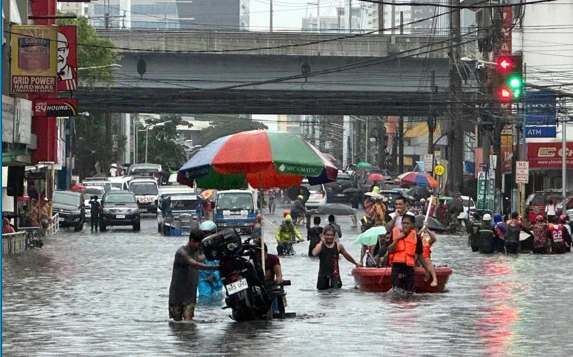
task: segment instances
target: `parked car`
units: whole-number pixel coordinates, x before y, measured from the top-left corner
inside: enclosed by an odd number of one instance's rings
[[[318,209],[320,207],[324,205],[328,202],[325,185],[324,184],[310,185],[307,179],[303,179],[301,186],[306,188],[309,192],[309,196],[305,204],[306,208],[310,210],[314,209]]]
[[[58,213],[59,217],[59,225],[62,227],[74,227],[74,231],[80,231],[83,229],[85,221],[85,212],[83,194],[78,192],[66,191],[55,191],[52,200],[53,204],[52,209],[53,213]]]
[[[384,202],[387,207],[388,211],[386,212],[389,214],[395,211],[395,200],[399,197],[403,197],[403,195],[401,191],[397,190],[382,190],[378,193],[382,195],[385,197],[385,198]]]
[[[135,194],[129,191],[112,190],[106,193],[101,200],[100,213],[100,229],[102,232],[106,231],[108,226],[126,226],[131,225],[134,231],[140,231],[140,214],[137,203]]]
[[[573,198],[572,196],[568,196],[566,200],[566,205],[565,212],[566,212],[573,209]],[[563,202],[562,200],[557,204],[556,209],[556,215],[559,216],[562,214],[563,210]]]
[[[336,181],[324,184],[326,190],[327,202],[331,203],[344,202],[349,202],[349,195],[343,193],[344,190],[352,187],[351,176],[345,172],[339,171]]]
[[[91,206],[89,202],[94,195],[98,196],[98,202],[101,202],[101,199],[105,193],[105,188],[102,186],[88,186],[87,188],[86,186],[86,190],[84,193],[84,201],[85,217],[87,218],[91,218]]]

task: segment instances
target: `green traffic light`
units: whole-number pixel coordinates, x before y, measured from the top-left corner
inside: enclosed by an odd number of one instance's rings
[[[520,89],[514,89],[513,92],[513,97],[516,98],[520,98],[522,93]]]
[[[509,78],[508,83],[510,87],[510,88],[517,89],[522,87],[522,79],[518,76],[513,76]]]

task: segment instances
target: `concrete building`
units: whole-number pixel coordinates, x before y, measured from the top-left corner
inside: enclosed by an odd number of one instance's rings
[[[231,31],[236,30],[249,30],[250,22],[250,8],[249,0],[219,0],[215,1],[207,0],[195,0],[191,1],[177,0],[177,8],[182,29],[206,29],[227,30]]]
[[[88,16],[89,10],[89,3],[58,2],[58,10],[64,13],[73,13],[77,15],[79,17],[83,16],[84,17]]]
[[[180,20],[178,14],[178,6],[175,0],[106,0],[98,3],[90,2],[88,9],[88,16],[92,25],[97,28],[124,29],[156,29],[174,30],[180,28]]]

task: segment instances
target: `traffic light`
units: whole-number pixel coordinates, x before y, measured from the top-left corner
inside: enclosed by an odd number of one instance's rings
[[[497,89],[496,91],[498,99],[502,102],[512,102],[521,100],[523,93],[522,56],[499,56],[496,62],[497,80]]]

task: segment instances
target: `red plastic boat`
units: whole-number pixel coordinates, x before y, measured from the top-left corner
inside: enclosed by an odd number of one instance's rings
[[[354,268],[352,271],[352,275],[354,276],[355,284],[360,290],[371,292],[387,292],[392,288],[391,279],[391,267],[385,267],[383,268]],[[426,271],[421,267],[415,267],[415,292],[420,293],[431,293],[444,292],[449,278],[452,273],[452,269],[446,266],[435,267],[438,283],[437,287],[430,287],[431,279],[425,281]]]

